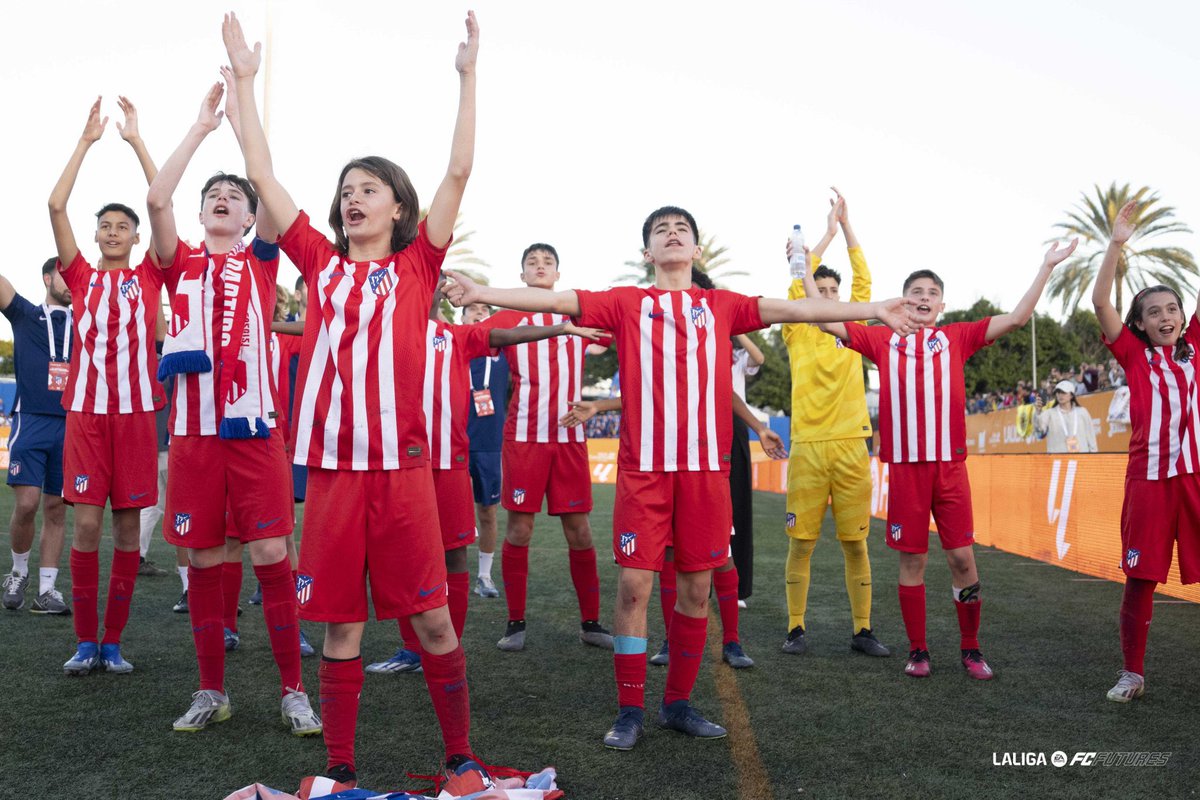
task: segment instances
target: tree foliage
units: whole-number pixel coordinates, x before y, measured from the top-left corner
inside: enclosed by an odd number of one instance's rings
[[[747,401],[749,405],[773,411],[782,411],[789,416],[791,412],[791,375],[787,350],[782,338],[782,329],[777,326],[766,331],[754,332],[748,335],[763,352],[765,360],[757,375],[747,379]]]
[[[716,285],[720,287],[723,280],[735,276],[747,276],[748,272],[728,268],[732,260],[727,255],[729,248],[723,245],[717,245],[715,236],[701,230],[699,243],[701,250],[700,257],[694,262],[694,266],[712,277]],[[654,267],[642,259],[642,253],[640,249],[637,259],[624,262],[628,271],[616,278],[616,283],[632,282],[642,285],[654,285]]]

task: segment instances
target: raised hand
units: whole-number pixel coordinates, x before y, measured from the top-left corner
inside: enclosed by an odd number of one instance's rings
[[[559,427],[569,428],[582,424],[597,414],[596,404],[592,401],[569,402],[570,410],[558,421]]]
[[[261,42],[256,42],[252,51],[248,46],[240,23],[235,13],[231,12],[224,16],[222,27],[222,37],[225,45],[232,71],[236,77],[253,77],[257,72],[261,62]]]
[[[228,66],[221,66],[220,71],[225,82],[226,89],[224,114],[234,132],[239,141],[241,136],[240,117],[238,107],[238,95],[236,85],[236,77]]]
[[[459,44],[455,62],[455,68],[460,74],[465,75],[473,73],[476,67],[479,39],[479,27],[474,12],[469,10],[465,23],[467,31],[467,42]]]
[[[1111,241],[1120,244],[1124,244],[1132,237],[1136,227],[1134,220],[1137,210],[1137,201],[1129,201],[1119,211],[1113,223]]]
[[[453,270],[445,270],[444,275],[449,279],[443,286],[442,291],[448,301],[455,307],[463,307],[477,301],[479,294],[479,287],[473,280],[464,274]]]
[[[838,216],[838,207],[837,203],[834,199],[830,199],[830,210],[827,216],[827,235],[831,237],[837,236],[839,219]]]
[[[839,190],[834,186],[830,186],[831,190],[837,195],[836,200],[831,199],[830,203],[837,215],[837,220],[840,224],[844,225],[848,224],[848,211],[846,202]]]
[[[209,132],[216,130],[219,126],[223,117],[224,113],[218,109],[224,90],[223,85],[218,81],[208,91],[202,103],[198,117],[197,122],[203,129]]]
[[[896,333],[902,336],[906,336],[916,331],[918,327],[912,317],[912,310],[915,305],[913,301],[901,297],[878,302],[878,312],[876,317]]]
[[[124,141],[131,142],[139,138],[138,117],[136,108],[130,100],[123,96],[118,96],[118,104],[125,117],[124,125],[120,122],[115,123],[121,137]]]
[[[108,116],[100,118],[101,96],[97,98],[90,110],[87,122],[80,139],[90,144],[100,139],[108,122]]]
[[[1044,256],[1043,267],[1052,269],[1072,254],[1080,241],[1076,238],[1060,250],[1058,242],[1054,242]]]
[[[577,326],[568,321],[563,326],[563,334],[579,336],[592,341],[601,341],[610,338],[611,334],[603,330],[587,327]]]

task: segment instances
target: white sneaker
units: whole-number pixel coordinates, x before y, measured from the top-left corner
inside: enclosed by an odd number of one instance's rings
[[[737,604],[739,609],[747,609],[747,603],[745,599],[739,599]]]
[[[485,598],[490,598],[499,597],[499,592],[494,583],[492,578],[488,575],[478,575],[476,582],[475,593],[479,596]]]
[[[322,733],[322,723],[311,707],[307,694],[296,690],[288,689],[281,702],[281,715],[284,722],[289,724],[293,735],[303,737]]]
[[[1118,673],[1118,682],[1107,693],[1107,699],[1115,702],[1126,703],[1141,697],[1144,693],[1144,679],[1142,675],[1122,669]]]
[[[200,690],[192,695],[193,701],[187,712],[174,722],[173,727],[174,731],[193,732],[203,730],[208,724],[226,721],[231,717],[231,706],[227,695],[213,690]]]

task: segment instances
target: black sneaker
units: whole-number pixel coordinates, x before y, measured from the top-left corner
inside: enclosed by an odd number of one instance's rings
[[[602,626],[595,620],[586,620],[581,623],[580,640],[585,644],[610,650],[614,648],[613,638],[609,631]]]
[[[613,725],[603,738],[603,743],[606,748],[624,751],[632,750],[638,740],[642,736],[644,729],[644,710],[635,706],[627,706],[621,708]]]
[[[664,703],[660,709],[659,718],[660,725],[696,738],[707,739],[717,739],[727,737],[727,731],[724,727],[706,720],[691,706],[687,700],[678,700],[668,705]]]
[[[509,620],[506,626],[506,630],[504,636],[496,643],[499,650],[511,652],[523,650],[525,643],[525,633],[526,623],[524,619],[519,620]]]
[[[326,771],[325,776],[339,783],[346,784],[356,784],[356,772],[347,764],[338,764]]]
[[[851,649],[865,654],[869,656],[880,657],[885,657],[890,656],[890,650],[885,646],[881,644],[873,634],[871,629],[864,628],[852,637],[851,645]]]
[[[184,590],[179,599],[172,607],[172,611],[176,613],[183,613],[185,614],[189,612],[188,599],[188,592]]]
[[[796,626],[789,632],[781,651],[788,654],[801,654],[805,653],[807,648],[804,629],[800,626]]]

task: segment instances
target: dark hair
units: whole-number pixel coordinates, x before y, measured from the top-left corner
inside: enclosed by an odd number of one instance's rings
[[[913,272],[905,279],[901,293],[907,292],[908,288],[917,280],[924,278],[932,280],[938,287],[940,291],[944,292],[944,282],[936,273],[928,269],[922,269]]]
[[[211,188],[218,183],[227,183],[233,185],[246,196],[250,213],[256,215],[258,210],[258,196],[249,180],[237,175],[218,171],[207,180],[200,192],[201,206],[203,208],[204,199]],[[249,232],[253,227],[253,223],[244,229],[243,235]]]
[[[1124,323],[1131,333],[1150,347],[1154,346],[1145,330],[1138,327],[1135,323],[1141,322],[1144,312],[1145,300],[1149,295],[1159,293],[1168,293],[1172,295],[1182,310],[1183,304],[1182,298],[1174,289],[1165,285],[1159,284],[1142,289],[1134,296],[1127,314]],[[1185,361],[1191,358],[1191,349],[1181,333],[1176,342],[1173,357],[1178,361]]]
[[[711,290],[716,288],[710,276],[705,272],[693,265],[691,269],[691,280],[694,285],[702,289]]]
[[[684,218],[689,225],[697,242],[699,241],[698,226],[693,216],[687,210],[674,206],[664,206],[651,213],[646,219],[643,225],[642,231],[643,247],[647,248],[651,228],[658,222],[665,218],[676,216]]]
[[[300,291],[306,284],[305,277],[302,275],[297,278],[294,288],[294,291]]]
[[[416,237],[419,211],[419,203],[416,191],[411,181],[403,169],[388,159],[376,155],[351,160],[341,169],[328,221],[335,235],[336,247],[343,255],[348,253],[349,240],[345,232],[340,208],[342,186],[349,171],[357,168],[369,173],[383,182],[391,188],[395,200],[401,204],[401,217],[393,223],[390,248],[394,253],[403,251]]]
[[[529,245],[524,251],[521,258],[521,264],[523,265],[525,260],[531,252],[540,251],[546,252],[554,257],[556,268],[560,262],[559,256],[555,248],[549,244],[540,242]]]
[[[839,286],[842,281],[840,273],[824,265],[821,265],[814,271],[813,276],[814,280],[824,278],[833,278]]]
[[[140,219],[133,209],[121,203],[108,203],[101,208],[95,215],[98,221],[105,214],[113,211],[122,213],[128,217],[133,223],[135,231],[140,225]]]
[[[42,276],[51,275],[56,269],[58,261],[57,257],[51,257],[44,262],[42,269]]]

